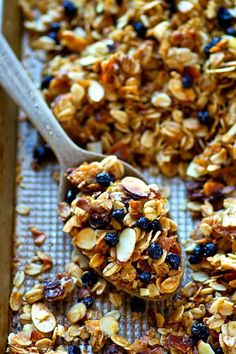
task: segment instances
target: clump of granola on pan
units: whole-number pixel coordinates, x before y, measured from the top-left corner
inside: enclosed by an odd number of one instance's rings
[[[181,248],[177,233],[177,225],[169,216],[166,198],[161,195],[159,188],[155,185],[148,185],[138,178],[124,176],[124,166],[115,156],[110,156],[99,162],[85,163],[76,168],[72,168],[67,171],[67,177],[73,188],[77,190],[76,196],[71,202],[64,228],[72,237],[72,243],[86,256],[90,259],[89,266],[100,272],[105,277],[118,287],[127,291],[134,295],[142,296],[148,299],[158,299],[176,292],[180,284],[183,271]],[[64,211],[66,207],[64,203],[58,208],[62,210],[61,216],[65,217]]]
[[[236,68],[235,5],[234,0],[222,1],[170,1],[162,0],[146,1],[142,0],[80,1],[75,0],[67,1],[49,0],[51,1],[20,1],[26,17],[25,27],[31,34],[32,48],[44,50],[48,54],[50,59],[45,68],[41,86],[44,96],[58,120],[71,137],[80,144],[89,149],[98,149],[108,154],[116,154],[122,159],[159,171],[168,176],[179,174],[184,177],[188,162],[219,134],[226,132],[235,122],[235,72]]]
[[[220,210],[223,206],[223,202],[225,198],[235,196],[236,176],[236,151],[235,147],[236,129],[235,125],[222,135],[219,135],[211,142],[207,146],[203,152],[195,157],[188,166],[187,174],[191,179],[191,181],[187,183],[187,190],[190,201],[188,205],[189,208],[194,215],[208,215],[213,210]]]
[[[235,254],[236,250],[236,201],[235,197],[224,198],[222,209],[216,211],[208,209],[208,213],[202,219],[191,236],[191,241],[187,243],[188,260],[193,272],[192,276],[193,280],[184,288],[181,291],[181,298],[175,303],[176,311],[171,317],[170,321],[178,321],[191,342],[189,348],[196,346],[200,354],[208,353],[227,353],[231,354],[235,353],[236,343],[236,320],[235,315],[236,293],[236,258]],[[171,332],[170,337],[175,333]],[[179,337],[176,341],[181,341]]]
[[[189,250],[191,252],[191,256],[189,258],[190,263],[198,270],[199,266],[202,270],[207,270],[207,272],[213,275],[217,274],[220,276],[221,272],[234,272],[236,269],[236,259],[235,255],[236,247],[236,197],[225,198],[223,202],[223,208],[216,212],[209,208],[207,214],[200,222],[195,232],[193,232],[192,237],[195,241],[195,246],[192,250],[192,243]]]

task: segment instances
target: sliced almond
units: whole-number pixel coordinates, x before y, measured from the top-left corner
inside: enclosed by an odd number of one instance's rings
[[[13,334],[13,336],[9,342],[12,345],[16,345],[22,347],[22,348],[30,346],[32,343],[32,342],[29,337],[28,337],[26,333],[22,332],[17,333],[19,334]],[[23,353],[25,352],[23,349]]]
[[[133,228],[125,228],[121,233],[119,237],[119,242],[116,247],[117,255],[117,259],[121,262],[125,262],[129,260],[135,248],[136,240],[136,234]]]
[[[54,316],[48,308],[42,303],[36,303],[32,305],[32,312],[31,312],[33,324],[40,332],[44,333],[48,333],[53,331],[56,325],[56,320]]]
[[[103,86],[98,82],[93,80],[90,85],[88,89],[88,95],[91,100],[91,101],[96,102],[100,102],[105,96],[105,91]]]
[[[86,228],[84,229],[83,229],[77,234],[75,243],[79,248],[87,250],[91,250],[96,244],[96,235],[95,231],[91,228]]]
[[[26,274],[30,276],[36,276],[42,273],[43,271],[43,265],[41,264],[31,263],[25,266],[25,274]]]
[[[209,279],[209,276],[204,272],[194,272],[192,276],[195,281],[203,283]]]
[[[104,260],[104,256],[100,253],[95,253],[90,260],[89,266],[92,268],[97,268],[99,267],[103,264]]]
[[[104,316],[99,320],[100,324],[100,326],[103,332],[110,337],[111,336],[115,335],[119,330],[119,324],[117,320],[112,316]]]
[[[147,184],[140,179],[139,179],[135,177],[124,177],[121,184],[125,191],[134,197],[143,198],[147,198],[150,192],[150,190]]]

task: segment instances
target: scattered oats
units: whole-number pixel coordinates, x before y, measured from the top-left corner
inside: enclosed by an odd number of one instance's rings
[[[16,212],[21,215],[26,216],[30,214],[30,208],[28,206],[21,204],[20,204],[16,206]]]
[[[120,294],[116,292],[109,292],[109,299],[112,304],[116,307],[120,307],[122,303],[122,299]]]
[[[154,93],[151,100],[152,104],[156,107],[160,107],[165,108],[171,106],[172,102],[171,98],[165,93],[158,92],[154,92]]]
[[[39,331],[43,333],[47,333],[52,332],[56,325],[56,320],[54,316],[47,307],[47,306],[42,303],[36,303],[32,305],[32,313],[31,311],[32,316],[32,320],[34,325]]]
[[[206,273],[202,272],[193,272],[193,275],[192,276],[195,281],[203,283],[209,279],[209,277]]]
[[[168,21],[163,21],[159,23],[151,30],[151,31],[154,36],[160,41],[166,36],[167,31],[170,27],[170,22]]]
[[[77,303],[79,304],[75,304],[69,311],[68,310],[67,317],[70,323],[74,323],[73,324],[78,322],[85,317],[86,313],[87,310],[85,305],[82,303]]]

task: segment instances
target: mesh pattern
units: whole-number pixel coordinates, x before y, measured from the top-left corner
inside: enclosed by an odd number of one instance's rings
[[[15,239],[18,246],[15,250],[16,257],[19,261],[17,269],[23,270],[37,251],[40,250],[52,256],[53,262],[53,267],[48,275],[53,275],[64,271],[66,263],[70,262],[72,249],[69,238],[62,233],[62,226],[57,217],[57,199],[58,185],[53,181],[52,174],[59,170],[59,166],[54,164],[46,166],[40,172],[34,172],[31,167],[32,151],[37,139],[37,135],[35,129],[27,122],[20,122],[19,127],[18,158],[21,162],[22,183],[17,187],[16,204],[24,204],[30,207],[30,214],[27,216],[16,215],[16,234]],[[161,186],[170,188],[171,197],[169,203],[172,218],[178,223],[180,236],[183,243],[186,241],[190,232],[193,228],[193,222],[186,210],[185,203],[186,197],[184,184],[179,178],[170,179],[160,176],[156,178],[151,177],[145,172],[145,176],[150,183],[156,183]],[[148,304],[145,312],[138,321],[132,322],[129,302],[129,298],[125,294],[123,304],[120,310],[121,315],[120,324],[120,334],[131,341],[135,338],[139,338],[148,328],[147,320]],[[34,245],[33,238],[29,230],[29,225],[33,225],[40,230],[44,231],[47,237],[44,245],[39,248]],[[39,66],[36,61],[25,45],[25,61],[26,68],[37,72],[34,76],[38,82],[39,74]],[[66,311],[71,304],[76,302],[76,294],[74,294],[74,298],[66,300],[63,304],[57,306],[54,311],[61,319],[62,324],[66,319]],[[96,307],[104,313],[116,308],[106,299],[96,301]],[[13,315],[11,323],[11,331],[15,332],[21,328],[17,315]],[[34,278],[27,277],[25,284],[26,290],[33,286],[35,282]],[[86,349],[86,353],[92,353],[91,348],[82,345],[81,349]],[[165,314],[168,310],[163,303],[161,309]],[[184,284],[188,279],[188,275],[186,271],[184,278]]]

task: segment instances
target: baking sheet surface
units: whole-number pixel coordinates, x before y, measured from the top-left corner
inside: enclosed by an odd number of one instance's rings
[[[51,271],[43,274],[44,277],[56,274],[65,270],[65,265],[70,262],[72,249],[69,237],[63,234],[62,230],[62,226],[57,217],[57,195],[58,187],[52,176],[60,167],[56,164],[49,164],[37,172],[32,170],[32,152],[34,147],[37,143],[37,134],[34,128],[28,122],[21,119],[18,125],[19,138],[18,145],[18,162],[20,160],[22,181],[17,188],[16,204],[22,204],[27,205],[30,209],[30,214],[26,216],[17,215],[15,233],[16,248],[17,270],[23,270],[26,264],[30,263],[31,259],[37,250],[40,250],[51,256],[53,260],[53,267]],[[180,235],[183,243],[188,239],[190,233],[193,229],[193,222],[189,214],[186,210],[186,195],[184,182],[177,178],[170,179],[159,176],[154,178],[146,173],[146,177],[150,183],[156,183],[162,187],[166,187],[170,192],[171,196],[169,202],[170,210],[172,218],[178,223]],[[147,305],[145,315],[141,315],[138,321],[132,322],[129,301],[126,295],[127,301],[124,302],[120,311],[121,315],[120,324],[120,334],[131,341],[139,337],[148,329],[147,318],[148,307]],[[44,58],[40,53],[36,55],[31,52],[27,44],[27,39],[25,36],[23,59],[25,67],[32,76],[37,85],[40,81],[40,72]],[[29,230],[29,225],[32,225],[46,233],[46,241],[42,247],[35,247],[33,237]],[[73,299],[68,299],[65,306],[57,305],[56,311],[61,317],[61,322],[65,321],[66,306],[71,306],[76,300],[76,293]],[[114,308],[107,299],[100,300],[96,298],[96,307],[105,313]],[[20,330],[21,326],[16,316],[12,317],[10,331],[16,332]],[[28,276],[25,285],[27,291],[38,281]],[[189,274],[185,273],[184,279],[184,283],[187,282]],[[92,353],[91,348],[87,347],[87,352]],[[168,311],[163,305],[162,311]]]

